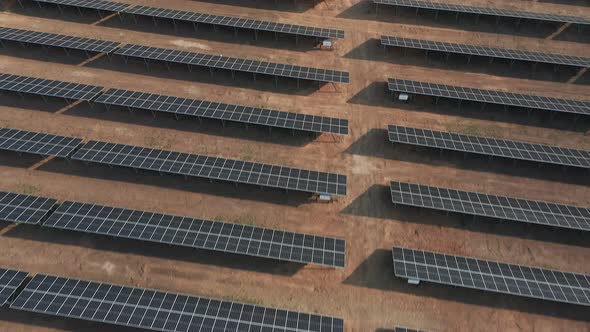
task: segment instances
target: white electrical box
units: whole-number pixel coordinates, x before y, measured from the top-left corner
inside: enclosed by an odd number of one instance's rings
[[[415,285],[419,285],[420,281],[419,279],[414,279],[412,278],[407,280],[408,284]]]

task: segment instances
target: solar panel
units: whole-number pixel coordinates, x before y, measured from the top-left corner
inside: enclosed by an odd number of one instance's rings
[[[511,106],[523,107],[526,108],[585,115],[590,115],[590,101],[575,100],[571,100],[541,96],[519,94],[495,90],[486,90],[466,87],[445,85],[441,84],[390,78],[388,80],[388,89],[391,91],[425,95],[439,97]]]
[[[95,96],[99,94],[103,87],[76,83],[53,80],[24,76],[0,73],[0,90],[22,93],[34,94],[44,96],[78,100],[92,100]]]
[[[183,153],[128,145],[94,141],[90,141],[79,149],[72,157],[74,160],[141,169],[174,174],[235,182],[320,194],[346,195],[346,176],[333,173],[329,173],[251,162],[227,159],[216,157]]]
[[[391,5],[404,7],[419,8],[457,12],[485,15],[537,20],[543,21],[582,24],[590,24],[590,20],[582,17],[569,16],[563,15],[538,13],[501,9],[482,7],[470,6],[429,1],[411,0],[373,0],[374,3],[379,4]]]
[[[394,36],[381,36],[381,45],[427,50],[490,57],[546,63],[583,67],[590,67],[590,58],[586,58],[566,55],[545,53],[533,52],[511,49],[454,43],[426,40],[413,39]]]
[[[400,247],[392,247],[395,276],[402,278],[413,279],[450,285],[548,300],[590,306],[590,276],[541,268],[497,262],[488,260],[444,254]]]
[[[345,264],[345,240],[339,239],[231,223],[213,221],[134,210],[67,201],[61,204],[42,226],[111,236],[121,238],[127,238],[209,250],[226,252],[293,262],[343,268]]]
[[[306,331],[323,332],[344,332],[343,319],[271,308],[234,302],[180,294],[162,291],[68,278],[37,274],[27,285],[11,305],[13,309],[42,313],[51,315],[146,329],[150,330],[176,332],[183,331],[243,331],[302,332]]]
[[[51,198],[6,192],[0,192],[0,220],[11,222],[31,224],[38,224],[50,211],[56,202],[56,200]]]
[[[5,305],[11,297],[19,287],[24,281],[28,274],[28,273],[20,271],[8,269],[0,268],[0,307]]]
[[[121,106],[138,109],[204,118],[232,121],[236,122],[297,130],[309,132],[348,135],[348,120],[335,118],[278,111],[274,110],[243,106],[169,96],[117,89],[111,89],[96,98],[94,102],[102,104]]]
[[[126,56],[177,63],[214,68],[278,76],[316,81],[324,82],[349,83],[349,73],[345,72],[275,63],[227,57],[223,56],[203,54],[177,50],[159,48],[137,45],[125,45],[114,53],[118,55]]]
[[[82,143],[82,138],[69,137],[50,134],[9,128],[0,128],[0,150],[4,150],[48,156],[67,157]]]
[[[101,0],[32,0],[37,2],[68,6],[93,9],[98,10],[118,12],[122,12],[126,8],[130,6],[130,4]]]
[[[263,21],[237,17],[225,16],[208,14],[145,6],[136,6],[125,10],[125,13],[139,15],[162,18],[199,23],[203,23],[215,25],[264,31],[276,32],[313,37],[343,39],[345,31],[339,30],[313,27]]]
[[[524,160],[566,166],[585,168],[590,168],[590,151],[579,150],[531,143],[484,137],[476,136],[471,136],[455,133],[435,131],[424,129],[397,126],[395,125],[389,125],[389,140],[393,142],[473,153],[478,154]]]
[[[0,27],[0,40],[6,40],[18,42],[35,44],[72,49],[102,53],[103,52],[111,52],[117,48],[119,43],[115,42],[88,38],[64,35],[26,30],[2,27]]]
[[[461,213],[543,225],[581,230],[590,232],[590,209],[564,205],[548,202],[537,201],[475,192],[470,192],[411,183],[397,182],[391,182],[390,186],[393,203]]]

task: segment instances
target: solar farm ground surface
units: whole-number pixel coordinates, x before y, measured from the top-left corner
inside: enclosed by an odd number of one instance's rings
[[[212,79],[208,72],[156,65],[147,70],[141,62],[101,58],[84,65],[85,55],[74,52],[68,58],[62,50],[20,49],[13,44],[0,51],[0,72],[183,97],[350,119],[350,133],[339,141],[327,135],[312,140],[303,135],[228,124],[160,116],[154,118],[147,112],[132,113],[81,104],[68,109],[63,101],[9,96],[0,100],[0,126],[113,142],[347,174],[348,195],[331,204],[312,203],[306,195],[175,177],[99,166],[90,166],[58,159],[39,164],[40,157],[0,152],[0,190],[180,215],[237,222],[347,239],[347,262],[343,270],[274,262],[232,255],[65,232],[0,222],[0,263],[1,267],[219,298],[343,317],[347,331],[388,331],[398,324],[433,331],[469,331],[492,325],[494,330],[557,330],[586,331],[590,326],[586,308],[426,283],[416,288],[392,276],[391,245],[590,274],[588,236],[571,231],[502,223],[411,208],[393,208],[389,194],[389,182],[393,180],[590,207],[590,177],[585,173],[499,160],[481,159],[406,147],[392,147],[386,140],[387,123],[590,150],[589,119],[557,116],[550,122],[548,114],[505,113],[500,109],[463,106],[460,112],[443,102],[436,111],[429,103],[399,104],[391,102],[384,84],[388,76],[489,89],[503,89],[569,99],[590,99],[590,86],[551,82],[552,70],[544,71],[543,81],[508,78],[508,63],[481,64],[482,72],[463,72],[460,61],[452,62],[450,68],[412,56],[401,58],[378,47],[380,35],[400,35],[411,39],[423,36],[452,42],[490,45],[589,57],[588,44],[448,29],[423,24],[428,21],[413,16],[389,18],[385,9],[376,16],[368,12],[369,2],[327,0],[312,8],[309,3],[289,1],[275,8],[272,1],[257,10],[253,0],[207,2],[171,0],[164,5],[169,8],[292,23],[342,29],[346,34],[334,51],[319,51],[302,38],[296,47],[294,39],[261,33],[257,42],[250,33],[241,32],[237,41],[231,31],[205,29],[196,34],[185,25],[175,34],[170,22],[160,22],[156,33],[151,20],[141,18],[136,28],[130,18],[123,23],[116,18],[91,26],[101,17],[89,11],[83,18],[71,9],[62,16],[57,9],[41,11],[31,6],[24,10],[0,12],[2,26],[230,56],[346,71],[350,72],[351,84],[318,88],[280,79],[277,89],[271,79],[261,79],[255,85],[251,76],[216,72]],[[104,331],[105,325],[42,316],[1,309],[0,331]],[[499,6],[590,17],[589,8],[542,3],[498,1]],[[124,0],[128,3],[165,6],[156,1]],[[513,71],[525,75],[531,68],[515,66]],[[576,35],[568,31],[561,39],[573,39]]]

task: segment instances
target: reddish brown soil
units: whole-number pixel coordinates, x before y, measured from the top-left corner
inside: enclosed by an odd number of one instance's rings
[[[0,107],[0,126],[264,162],[348,174],[348,195],[331,204],[314,203],[304,196],[201,181],[74,164],[53,160],[35,169],[30,169],[39,159],[0,152],[0,190],[11,191],[206,218],[217,218],[345,238],[347,242],[347,267],[341,270],[294,266],[236,256],[190,250],[2,224],[0,247],[0,266],[236,300],[343,317],[348,331],[386,331],[399,324],[437,331],[517,330],[522,331],[590,331],[590,317],[586,308],[430,284],[413,287],[394,277],[389,250],[393,244],[590,274],[590,238],[585,234],[450,216],[434,212],[393,208],[386,189],[389,180],[400,180],[579,205],[590,206],[590,180],[587,173],[499,161],[486,161],[387,145],[384,130],[389,123],[494,136],[590,150],[589,121],[558,116],[550,122],[548,115],[504,115],[501,111],[455,110],[448,106],[438,110],[422,102],[408,107],[389,102],[383,81],[392,76],[577,99],[590,99],[590,86],[504,77],[510,73],[505,63],[484,68],[483,72],[451,70],[442,63],[430,63],[411,55],[401,59],[396,52],[386,54],[371,40],[387,34],[590,56],[589,44],[458,30],[387,17],[368,13],[364,3],[328,0],[312,8],[302,1],[294,8],[291,2],[264,9],[252,8],[253,1],[243,0],[235,6],[183,0],[157,1],[126,0],[133,3],[344,29],[347,35],[334,51],[321,51],[284,37],[275,42],[270,35],[257,42],[244,31],[237,42],[231,33],[201,32],[195,35],[183,26],[176,37],[171,25],[161,24],[157,33],[146,19],[133,28],[130,19],[121,24],[116,18],[91,26],[99,17],[91,13],[80,19],[73,10],[62,17],[57,10],[25,9],[0,13],[0,25],[202,52],[349,71],[352,84],[297,90],[292,82],[281,82],[276,90],[270,80],[256,85],[245,75],[234,82],[224,73],[193,72],[157,65],[148,70],[137,61],[127,66],[119,59],[110,64],[104,57],[80,67],[84,57],[69,59],[62,53],[9,47],[0,51],[0,72],[27,75],[201,99],[214,100],[350,119],[351,134],[339,141],[327,136],[312,141],[300,135],[251,129],[236,125],[222,126],[213,122],[177,121],[169,117],[152,118],[148,113],[90,108],[86,103],[64,111],[65,104],[2,96]],[[50,318],[0,309],[0,331],[104,331],[104,325]],[[498,1],[499,6],[590,17],[589,8],[542,3]]]

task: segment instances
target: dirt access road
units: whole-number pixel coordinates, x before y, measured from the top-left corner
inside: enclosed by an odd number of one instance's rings
[[[1,223],[0,266],[248,302],[343,317],[347,331],[387,331],[400,324],[435,331],[590,331],[590,317],[586,308],[430,284],[411,286],[393,276],[390,247],[398,245],[590,274],[590,237],[573,232],[479,220],[412,209],[393,209],[386,187],[392,179],[585,206],[590,206],[589,175],[499,161],[488,162],[387,145],[384,130],[389,123],[501,137],[590,150],[589,121],[558,116],[551,122],[546,114],[505,114],[491,110],[456,110],[451,106],[435,110],[430,105],[402,106],[388,101],[383,82],[391,76],[576,99],[590,99],[590,87],[542,80],[510,78],[506,63],[464,71],[435,62],[383,53],[374,40],[383,33],[542,51],[590,57],[589,45],[571,41],[577,36],[567,35],[559,41],[453,29],[440,25],[425,25],[424,18],[375,16],[365,2],[327,0],[313,8],[302,0],[295,7],[289,2],[275,6],[247,0],[218,2],[126,0],[130,3],[344,29],[347,37],[332,51],[320,51],[304,41],[295,47],[294,40],[282,36],[277,42],[269,35],[255,42],[252,35],[242,31],[236,41],[232,32],[206,30],[196,33],[184,26],[175,32],[171,24],[160,23],[156,29],[149,20],[119,22],[117,17],[95,25],[100,17],[91,11],[81,17],[73,10],[61,15],[56,9],[10,8],[0,14],[0,25],[201,52],[350,71],[351,84],[297,90],[291,82],[280,82],[278,89],[269,81],[254,85],[250,78],[240,76],[235,82],[222,73],[214,77],[157,66],[147,70],[138,61],[125,65],[121,59],[110,62],[103,58],[81,66],[84,57],[67,57],[61,52],[8,47],[0,51],[0,72],[27,75],[194,98],[265,107],[303,113],[349,118],[351,134],[337,142],[327,136],[315,140],[281,131],[246,130],[243,126],[183,121],[136,112],[132,114],[118,110],[91,109],[85,104],[64,110],[65,105],[3,96],[0,103],[0,126],[270,163],[348,174],[348,195],[331,204],[314,203],[304,196],[215,183],[81,165],[54,160],[35,168],[38,158],[0,152],[0,190],[213,219],[219,219],[345,238],[347,242],[347,268],[338,270],[290,265],[242,257],[19,226]],[[2,309],[0,313],[0,331],[90,331],[123,330],[112,326],[52,318]],[[493,5],[590,17],[589,8],[544,3],[497,1]]]

